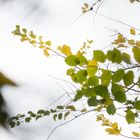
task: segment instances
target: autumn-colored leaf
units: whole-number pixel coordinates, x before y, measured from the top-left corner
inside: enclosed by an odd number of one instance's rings
[[[134,28],[131,28],[130,31],[131,36],[132,35],[136,35],[136,32]]]
[[[67,45],[62,45],[64,46],[60,46],[59,45],[58,50],[62,51],[60,52],[62,53],[67,56],[68,56],[72,55],[71,48]]]

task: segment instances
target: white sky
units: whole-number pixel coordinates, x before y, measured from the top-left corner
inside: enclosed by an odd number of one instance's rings
[[[10,88],[8,87],[3,89],[4,96],[8,102],[8,106],[11,110],[11,114],[15,115],[20,112],[25,112],[29,110],[35,110],[46,107],[49,103],[64,93],[64,92],[58,85],[58,83],[63,85],[65,89],[69,88],[64,84],[47,76],[47,73],[59,78],[67,79],[68,78],[64,75],[66,67],[62,59],[58,57],[46,58],[41,50],[35,49],[26,44],[21,44],[17,37],[13,37],[11,33],[17,23],[22,26],[35,31],[39,35],[43,35],[44,38],[52,40],[54,46],[68,44],[75,50],[81,47],[82,43],[87,39],[93,39],[95,44],[95,49],[101,49],[108,45],[112,38],[110,37],[113,33],[105,28],[116,29],[120,31],[125,32],[130,29],[120,24],[97,15],[94,21],[94,14],[91,12],[82,16],[73,24],[71,24],[81,13],[81,7],[84,2],[88,2],[92,4],[94,0],[89,0],[85,1],[81,0],[46,0],[48,1],[42,0],[39,4],[39,9],[40,13],[34,12],[29,15],[27,14],[30,10],[28,3],[24,6],[20,0],[0,8],[0,45],[0,67],[3,72],[20,84],[20,88]],[[76,140],[88,140],[95,139],[100,140],[105,139],[112,140],[125,140],[125,138],[112,136],[108,136],[104,131],[100,124],[95,121],[95,115],[91,113],[91,114],[82,117],[62,127],[55,131],[50,140],[67,140],[71,139]],[[53,122],[51,119],[42,120],[37,122],[33,122],[32,125],[25,124],[12,130],[14,135],[0,130],[0,140],[44,140],[51,131],[58,123]],[[140,26],[138,19],[140,19],[140,4],[129,4],[127,0],[107,0],[101,8],[99,12],[105,15],[122,21],[139,28]],[[119,119],[115,117],[113,120]],[[123,126],[125,124],[120,121]]]

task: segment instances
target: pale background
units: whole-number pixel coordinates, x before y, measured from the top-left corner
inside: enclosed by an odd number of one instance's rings
[[[10,33],[14,29],[16,24],[34,31],[39,35],[43,35],[45,40],[52,40],[54,46],[66,44],[70,45],[73,51],[81,47],[82,43],[88,39],[94,39],[94,49],[101,49],[109,45],[112,39],[113,32],[108,30],[107,28],[111,29],[115,29],[122,32],[128,32],[129,28],[116,22],[112,21],[100,16],[96,15],[95,20],[93,12],[83,15],[74,22],[77,17],[81,14],[81,8],[84,2],[91,4],[95,1],[93,0],[26,0],[10,0],[4,1],[0,0],[0,69],[12,79],[19,84],[19,88],[7,87],[3,88],[3,95],[8,104],[7,105],[11,115],[15,115],[18,113],[25,113],[30,110],[36,111],[41,108],[45,108],[49,104],[64,93],[64,91],[59,85],[63,86],[67,91],[69,89],[64,82],[57,81],[57,80],[47,76],[48,73],[58,78],[68,79],[65,74],[66,66],[61,58],[54,56],[50,58],[46,58],[41,50],[32,48],[29,44],[19,42],[19,38],[15,37]],[[105,139],[112,140],[125,140],[125,138],[118,136],[109,136],[105,133],[104,128],[100,126],[100,123],[95,122],[95,113],[90,113],[56,130],[50,138],[50,140],[90,140],[94,139],[99,140]],[[53,128],[61,122],[55,122],[51,119],[46,118],[36,122],[32,122],[31,124],[23,124],[19,127],[12,129],[8,133],[4,130],[0,130],[0,140],[45,140]],[[124,22],[134,26],[140,29],[140,21],[139,23],[140,15],[140,4],[131,4],[126,0],[106,0],[99,10],[99,12],[105,15]],[[112,121],[118,120],[129,134],[128,126],[124,122],[126,121],[117,117],[112,117]]]

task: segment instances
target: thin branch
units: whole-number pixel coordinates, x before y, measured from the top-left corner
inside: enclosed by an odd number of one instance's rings
[[[46,140],[50,140],[49,139],[56,129],[57,129],[62,126],[67,124],[80,117],[84,115],[93,111],[94,110],[90,110],[90,111],[83,113],[82,113],[78,115],[66,122],[59,125],[54,128],[48,136]]]
[[[55,79],[68,83],[73,86],[76,90],[78,89],[75,85],[68,81],[60,78],[58,78],[49,74],[46,75],[48,76]]]
[[[138,31],[140,31],[140,29],[137,28],[124,22],[110,17],[102,14],[98,12],[96,12],[96,14],[105,18],[119,23],[128,27],[133,28]],[[94,12],[92,6],[90,10],[91,12],[92,10],[95,14],[95,10]]]
[[[135,65],[131,67],[128,67],[123,70],[125,70],[137,68],[140,68],[140,65],[138,64]]]
[[[48,105],[47,108],[48,108],[54,104],[67,94],[63,93],[65,94],[62,95],[52,102],[50,102],[52,103]]]
[[[127,136],[123,134],[120,134],[120,136],[131,139],[136,139],[140,140],[140,138],[135,137]]]

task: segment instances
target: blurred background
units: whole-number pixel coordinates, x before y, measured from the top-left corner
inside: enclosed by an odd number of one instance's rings
[[[18,37],[14,37],[11,33],[17,24],[30,30],[32,30],[38,35],[43,35],[43,40],[51,40],[55,49],[59,45],[68,44],[72,49],[74,51],[80,48],[87,39],[94,39],[94,49],[102,49],[109,45],[112,40],[112,35],[115,33],[110,30],[117,30],[123,32],[129,32],[129,28],[121,24],[92,12],[82,15],[81,8],[85,2],[91,4],[95,2],[94,0],[58,0],[60,1],[52,0],[27,0],[29,1],[21,0],[0,0],[0,71],[1,73],[0,78],[2,82],[0,85],[1,91],[0,104],[5,107],[1,110],[5,118],[7,114],[11,116],[17,115],[19,113],[25,113],[30,110],[35,111],[42,108],[44,109],[52,102],[65,93],[64,89],[70,92],[70,87],[64,82],[54,78],[51,76],[64,79],[69,80],[66,76],[65,71],[67,67],[64,62],[63,59],[57,56],[53,56],[49,58],[43,55],[43,52],[39,49],[32,48],[29,44],[21,43]],[[71,138],[74,140],[90,140],[94,138],[98,140],[107,139],[112,139],[117,140],[117,137],[108,136],[101,127],[96,121],[94,112],[84,116],[56,130],[50,138],[50,140],[70,140]],[[38,121],[27,124],[23,124],[18,127],[12,129],[8,128],[4,129],[5,124],[1,125],[0,132],[0,140],[45,140],[55,126],[56,126],[62,122],[55,122],[50,118],[45,118]],[[138,21],[139,18],[140,4],[131,4],[126,0],[105,0],[98,12],[111,18],[119,20],[134,26],[140,29],[140,25]],[[65,96],[57,103],[60,104],[66,101],[67,97]],[[126,140],[123,138],[119,137],[119,140]],[[124,125],[121,120],[120,123]],[[3,79],[8,78],[6,81]]]

